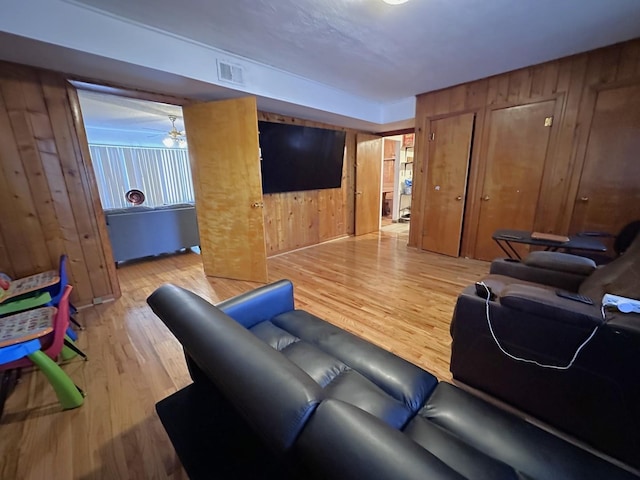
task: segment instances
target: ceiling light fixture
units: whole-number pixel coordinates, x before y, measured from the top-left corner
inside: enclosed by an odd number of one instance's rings
[[[163,144],[168,148],[175,147],[186,148],[187,144],[186,135],[184,131],[178,131],[175,126],[175,122],[177,119],[177,117],[173,115],[169,115],[169,119],[172,125],[172,129],[168,132],[167,136],[163,140]]]
[[[390,5],[397,5],[406,3],[409,0],[383,0],[384,2]]]

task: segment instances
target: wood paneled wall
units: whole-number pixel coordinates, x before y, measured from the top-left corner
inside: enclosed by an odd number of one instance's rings
[[[269,256],[303,247],[317,244],[329,240],[354,233],[354,206],[356,131],[319,123],[259,111],[258,120],[346,131],[346,145],[341,188],[270,194],[263,195],[267,254]]]
[[[421,239],[426,165],[428,161],[428,146],[429,124],[431,120],[467,112],[474,112],[476,117],[461,255],[473,256],[480,206],[480,199],[485,163],[482,157],[485,121],[491,109],[556,99],[562,104],[560,117],[553,120],[558,129],[557,137],[550,147],[545,165],[535,223],[535,230],[568,234],[586,151],[591,121],[598,90],[640,82],[640,38],[631,41],[445,89],[418,95],[416,109],[416,154],[414,168],[412,215],[409,245],[419,247]]]
[[[121,295],[89,153],[76,90],[68,83],[64,74],[8,63],[0,62],[0,269],[13,277],[20,277],[57,267],[60,255],[66,253],[69,257],[68,272],[74,288],[73,300],[76,305],[90,304],[95,300]],[[346,150],[341,188],[322,190],[264,195],[267,254],[271,255],[311,245],[354,233],[354,217],[356,130],[340,129],[346,131]],[[259,120],[334,129],[339,127],[259,111]]]
[[[0,270],[15,278],[58,268],[60,254],[66,253],[69,257],[68,270],[70,282],[74,287],[72,298],[76,305],[90,304],[95,299],[120,295],[104,220],[91,164],[76,91],[65,79],[64,75],[8,63],[0,62]]]

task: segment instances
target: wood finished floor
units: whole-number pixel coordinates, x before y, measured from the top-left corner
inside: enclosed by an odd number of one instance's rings
[[[81,320],[87,327],[77,343],[91,357],[87,363],[75,358],[62,367],[87,393],[85,404],[77,410],[61,411],[51,388],[37,371],[24,372],[22,381],[7,402],[0,426],[0,479],[187,479],[155,412],[154,403],[190,383],[179,344],[145,304],[146,297],[161,284],[169,282],[185,287],[216,303],[258,285],[253,283],[204,277],[199,255],[186,253],[123,265],[118,271],[123,294],[120,300],[81,311]],[[288,277],[294,282],[296,305],[387,349],[447,380],[451,378],[448,368],[450,351],[449,325],[457,293],[488,272],[488,263],[474,260],[449,258],[408,248],[406,234],[383,232],[355,238],[351,237],[268,259],[270,281]]]

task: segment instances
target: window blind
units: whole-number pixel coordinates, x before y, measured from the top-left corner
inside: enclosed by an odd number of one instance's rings
[[[187,149],[152,148],[116,146],[89,145],[97,183],[103,209],[122,208],[132,206],[125,198],[126,192],[132,189],[142,190],[146,198],[144,205],[151,207],[184,203],[194,203],[194,194]]]

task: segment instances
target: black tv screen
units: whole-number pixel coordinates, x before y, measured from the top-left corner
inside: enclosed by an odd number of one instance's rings
[[[263,194],[273,193],[336,188],[341,186],[342,171],[346,132],[309,127],[259,121],[259,140],[261,151],[261,167]]]

